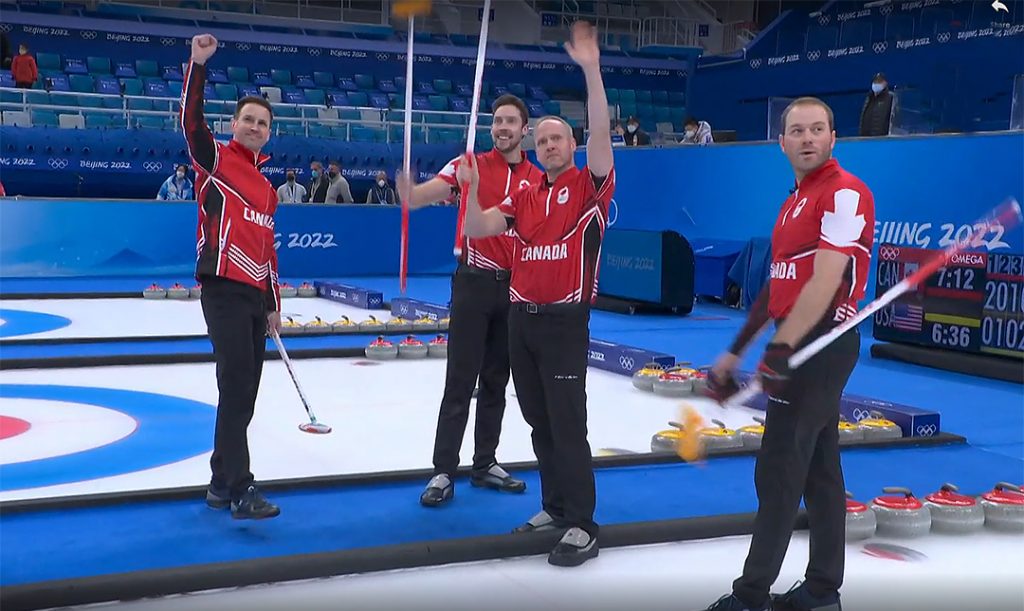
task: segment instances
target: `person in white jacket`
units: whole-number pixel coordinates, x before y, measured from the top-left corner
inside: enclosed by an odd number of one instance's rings
[[[286,182],[277,189],[278,203],[304,203],[306,196],[306,190],[304,186],[296,181],[296,172],[293,168],[286,171]]]
[[[193,183],[187,176],[187,167],[183,164],[179,164],[176,168],[175,174],[170,176],[162,185],[159,189],[156,200],[171,201],[194,200],[194,188]]]

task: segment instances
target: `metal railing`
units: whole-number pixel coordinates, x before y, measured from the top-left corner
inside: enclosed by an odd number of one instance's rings
[[[676,18],[666,17],[651,17],[643,20],[641,24],[640,41],[639,47],[656,46],[681,47],[700,47],[701,43],[699,35],[699,23],[692,21],[684,21]]]
[[[150,9],[157,8],[166,10],[185,11],[203,11],[219,15],[246,15],[300,19],[336,23],[340,21],[344,23],[384,25],[389,24],[390,0],[380,0],[381,6],[380,10],[369,10],[355,7],[353,0],[338,0],[328,3],[316,4],[306,0],[198,0],[182,5],[181,0],[98,0],[96,4],[131,6]],[[223,10],[226,5],[232,5],[236,10]],[[358,3],[362,6],[366,1]]]
[[[139,121],[142,117],[152,117],[165,120],[159,129],[179,131],[180,100],[171,98],[70,92],[49,92],[49,103],[43,104],[28,101],[32,95],[42,91],[0,88],[0,113],[19,112],[25,113],[27,126],[33,126],[32,111],[49,111],[57,114],[59,123],[61,115],[82,116],[85,129],[88,116],[110,116],[113,122],[103,125],[109,128],[158,129],[155,124],[151,126]],[[328,127],[332,138],[351,142],[353,127],[364,127],[383,130],[385,143],[402,143],[400,130],[404,128],[404,109],[379,109],[374,107],[330,106],[278,103],[273,105],[275,109],[272,133],[279,135],[296,135],[325,137],[315,126]],[[422,130],[425,144],[447,141],[444,137],[454,131],[464,134],[467,130],[469,113],[449,111],[413,110],[413,130]],[[228,133],[236,101],[208,100],[204,104],[204,115],[208,122],[213,122],[215,133]],[[148,101],[153,110],[131,108],[135,101]],[[77,103],[82,98],[95,99],[101,106],[82,106]],[[359,112],[359,118],[342,118],[341,113]],[[477,132],[489,131],[489,121],[485,120]],[[20,101],[7,101],[16,92],[20,97]],[[489,113],[479,113],[479,117],[489,119],[493,116]],[[449,117],[457,117],[460,122],[444,122]],[[338,118],[321,116],[337,112]],[[332,128],[344,128],[343,136]],[[295,113],[299,116],[282,116],[282,110],[287,114]],[[119,100],[117,108],[111,105],[112,100]],[[5,118],[4,126],[10,121]]]

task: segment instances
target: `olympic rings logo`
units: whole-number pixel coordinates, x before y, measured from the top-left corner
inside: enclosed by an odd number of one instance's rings
[[[881,6],[880,11],[883,16],[887,16],[891,13],[893,9],[892,5],[887,5]]]
[[[934,436],[937,431],[937,426],[933,424],[926,425],[919,425],[916,430],[918,436]]]
[[[163,46],[174,46],[176,43],[176,38],[163,37],[159,40]]]
[[[151,172],[157,172],[161,170],[163,166],[162,162],[157,162],[147,161],[142,164],[145,170]]]
[[[762,63],[762,59],[760,58],[755,58],[749,61],[751,68],[756,69],[761,67]]]
[[[628,371],[632,371],[635,365],[635,360],[631,357],[623,355],[619,357],[619,361],[620,365],[624,370]]]
[[[378,61],[386,61],[389,59],[389,55],[386,53],[381,52],[376,54],[376,57]]]
[[[400,315],[404,315],[408,313],[409,309],[409,305],[406,303],[402,303],[399,307],[399,313]]]
[[[454,58],[447,56],[443,56],[441,59],[442,64],[447,65],[452,65],[454,62]]]
[[[853,415],[853,420],[856,422],[869,418],[871,415],[870,411],[860,408],[854,408],[852,415]]]
[[[98,36],[96,31],[87,30],[85,31],[81,31],[80,34],[83,39],[90,40],[94,39]]]
[[[243,43],[236,43],[236,49],[240,51],[249,51],[251,47],[249,43]]]
[[[815,50],[808,52],[807,56],[808,60],[813,61],[817,61],[820,57],[820,51],[816,50]]]
[[[896,260],[899,256],[901,252],[899,248],[891,246],[885,245],[880,247],[879,254],[881,259],[887,261],[891,261]]]
[[[872,48],[873,48],[874,53],[879,54],[885,52],[887,49],[887,42],[878,42],[873,44]]]
[[[821,15],[820,14],[818,21],[819,21],[819,25],[824,26],[828,25],[830,22],[830,15],[825,14]]]
[[[11,32],[13,30],[13,26],[5,23],[6,24],[0,24],[0,31],[7,33]]]
[[[937,34],[937,38],[938,42],[943,43],[947,43],[950,39],[950,33],[948,32],[941,32]]]
[[[609,217],[607,221],[607,227],[612,227],[616,223],[619,213],[619,209],[616,201],[613,197],[610,201],[609,210]],[[614,211],[614,214],[611,213]]]
[[[320,56],[321,52],[319,48],[309,48],[307,49],[310,55],[316,57],[316,56]]]
[[[377,297],[371,297],[368,301],[368,305],[372,307],[373,306],[377,306],[381,305],[381,298]]]
[[[55,158],[49,158],[48,162],[51,168],[56,169],[63,169],[67,167],[69,162],[65,159]]]

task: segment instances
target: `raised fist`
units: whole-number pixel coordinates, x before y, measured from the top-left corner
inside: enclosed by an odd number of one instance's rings
[[[193,37],[191,47],[191,58],[194,63],[203,65],[215,53],[218,47],[218,42],[216,38],[209,34],[201,34]]]

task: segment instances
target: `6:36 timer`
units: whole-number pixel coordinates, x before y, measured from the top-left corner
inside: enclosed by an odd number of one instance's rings
[[[935,345],[957,349],[970,350],[977,348],[977,343],[974,339],[975,334],[973,328],[968,326],[938,323],[932,323],[931,334],[931,340]]]

